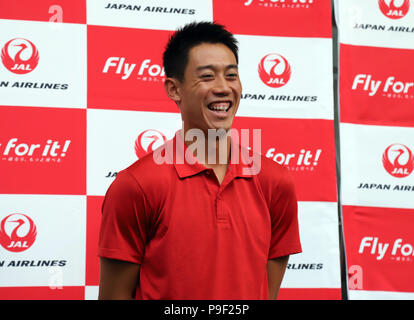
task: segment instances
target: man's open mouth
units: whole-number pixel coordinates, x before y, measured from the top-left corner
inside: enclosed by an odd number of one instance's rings
[[[208,105],[208,109],[213,110],[211,111],[226,112],[231,108],[232,104],[230,101],[227,101],[223,102],[213,102],[209,104]]]

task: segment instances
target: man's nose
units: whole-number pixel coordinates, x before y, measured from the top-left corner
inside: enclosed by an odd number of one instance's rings
[[[214,94],[219,95],[228,95],[231,93],[231,89],[227,81],[224,77],[217,77],[217,78],[214,85],[213,92]]]

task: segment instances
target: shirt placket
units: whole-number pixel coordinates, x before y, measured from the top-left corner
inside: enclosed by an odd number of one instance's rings
[[[211,197],[214,202],[214,207],[215,215],[217,223],[226,223],[228,220],[228,214],[226,214],[224,205],[222,197],[222,189],[214,175],[214,171],[211,169],[209,169],[205,171],[205,172],[207,188]]]
[[[233,173],[229,165],[229,168],[226,174],[222,183],[218,188],[216,194],[216,216],[218,224],[229,225],[230,223],[230,210],[231,202],[229,203],[225,197],[225,191],[228,186],[234,178]]]
[[[222,191],[223,191],[220,187],[217,193],[215,201],[216,207],[216,215],[217,221],[220,225],[221,223],[225,224],[229,224],[229,213],[227,209],[227,207],[223,198]]]

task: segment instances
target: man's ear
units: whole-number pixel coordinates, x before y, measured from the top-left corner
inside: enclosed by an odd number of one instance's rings
[[[164,87],[168,97],[172,100],[178,105],[181,100],[180,91],[180,84],[178,80],[179,79],[171,78],[166,78],[164,82]]]

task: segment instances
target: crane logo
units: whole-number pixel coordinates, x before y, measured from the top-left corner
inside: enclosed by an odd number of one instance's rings
[[[138,137],[135,142],[135,151],[138,158],[142,158],[145,155],[153,151],[160,146],[164,144],[167,140],[164,134],[157,130],[151,129],[142,132]]]
[[[6,43],[3,48],[1,52],[1,58],[4,66],[10,71],[16,74],[26,74],[34,70],[38,64],[39,58],[39,53],[35,45],[30,41],[26,39],[20,38],[14,38]]]
[[[382,159],[384,167],[388,173],[395,177],[400,178],[406,177],[411,174],[414,168],[414,157],[412,152],[407,146],[400,144],[393,144],[388,146],[384,153]]]
[[[291,68],[287,60],[282,56],[278,54],[274,53],[270,53],[263,57],[259,63],[258,72],[261,80],[268,86],[274,88],[278,88],[286,85],[290,78],[291,74]]]
[[[410,0],[378,0],[378,4],[381,11],[386,17],[393,19],[400,19],[404,17],[407,13],[409,9],[410,5]]]
[[[21,252],[26,250],[31,247],[36,239],[37,233],[36,226],[33,221],[30,217],[24,214],[19,213],[15,213],[7,216],[1,221],[0,226],[0,245],[7,250],[13,252]]]

